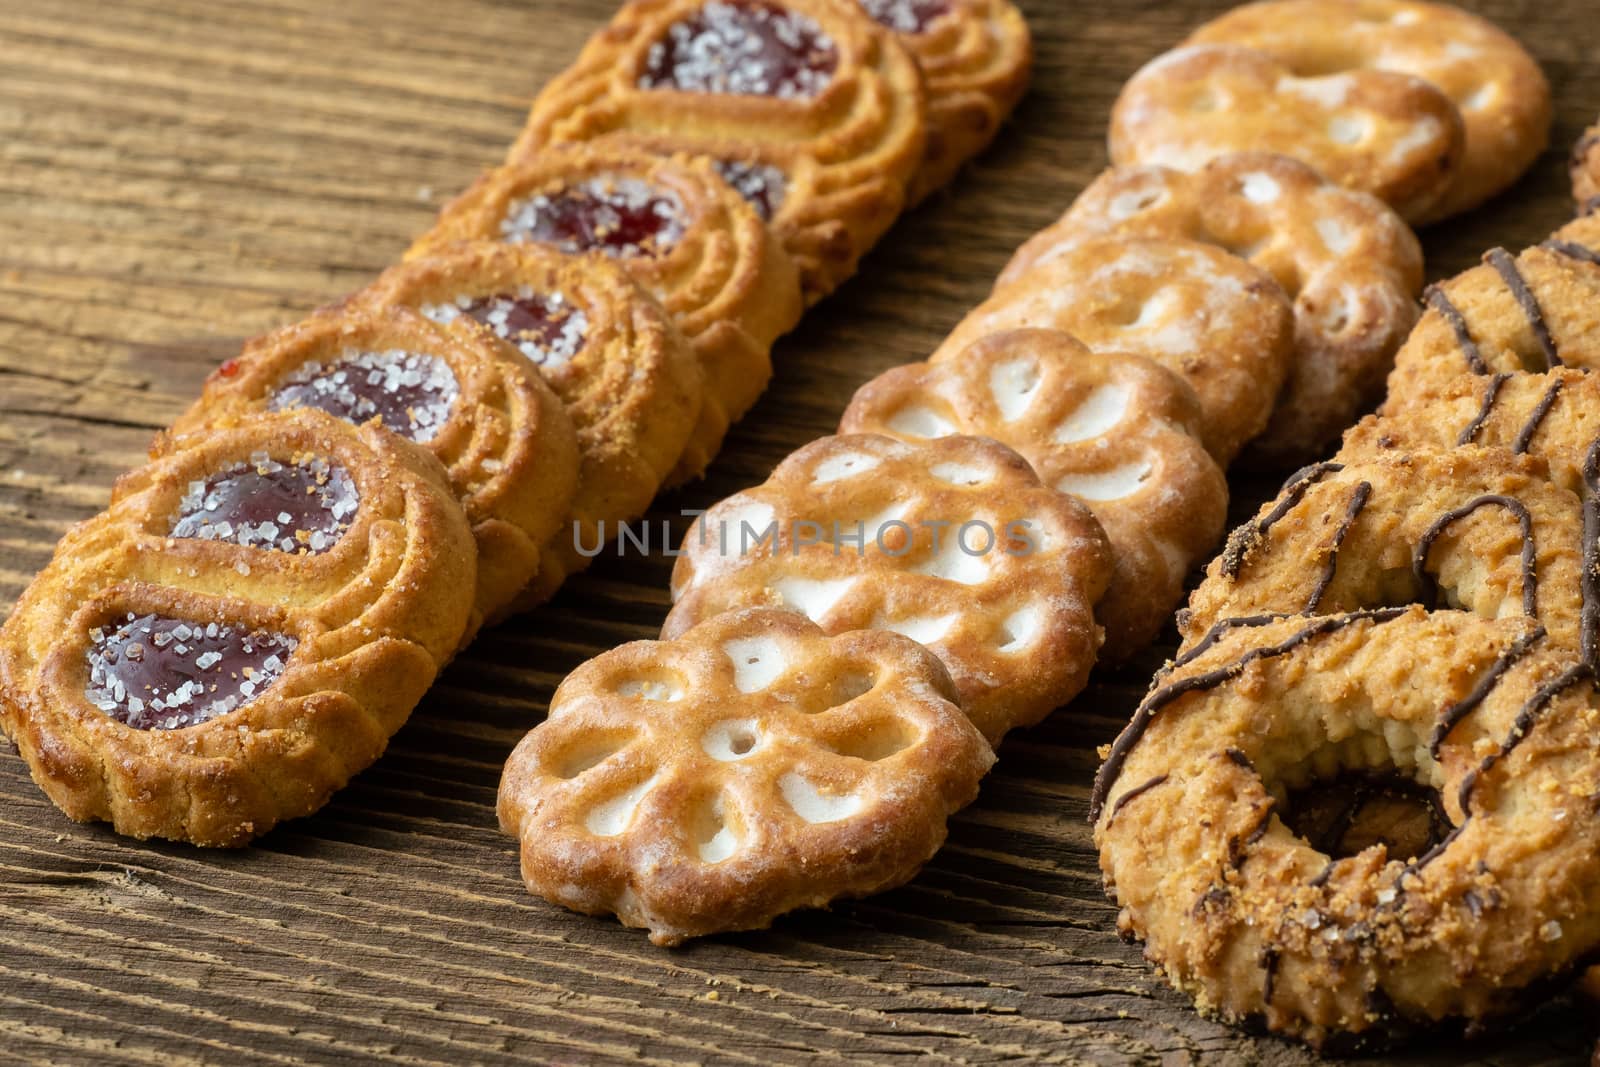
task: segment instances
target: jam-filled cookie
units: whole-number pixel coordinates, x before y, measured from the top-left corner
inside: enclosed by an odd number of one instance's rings
[[[546,544],[538,576],[516,606],[524,608],[549,596],[566,576],[584,566],[575,539],[595,544],[619,524],[643,513],[669,473],[688,463],[697,473],[714,453],[726,428],[726,414],[709,396],[700,404],[701,373],[686,342],[657,303],[632,283],[620,269],[598,257],[571,257],[542,246],[467,242],[446,246],[390,269],[352,302],[366,306],[414,308],[436,323],[514,349],[513,358],[530,361],[561,403],[575,430],[579,460],[577,489],[554,537]],[[694,418],[696,406],[717,414]],[[697,449],[691,461],[685,448]]]
[[[909,198],[913,205],[951,180],[961,165],[983,151],[1026,90],[1032,63],[1031,35],[1022,12],[1009,0],[858,0],[865,11],[880,24],[893,31],[913,55],[927,80],[928,142],[925,159],[912,181]]]
[[[1222,472],[1199,441],[1200,402],[1181,377],[1146,358],[1113,352],[1093,353],[1067,334],[1049,330],[1013,330],[990,335],[947,362],[912,364],[892,369],[858,389],[840,423],[840,433],[878,433],[914,442],[958,434],[992,438],[1016,450],[1048,485],[1073,496],[1089,508],[1106,532],[1114,558],[1111,581],[1095,612],[1106,633],[1101,662],[1123,660],[1150,644],[1180,601],[1189,569],[1218,543],[1226,518],[1228,487]]]
[[[1022,245],[999,280],[1003,285],[1076,242],[1095,236],[1178,238],[1212,243],[1271,273],[1294,304],[1294,358],[1268,427],[1251,442],[1246,457],[1257,465],[1285,467],[1314,458],[1379,397],[1395,352],[1416,322],[1424,265],[1419,243],[1404,222],[1380,200],[1326,181],[1307,165],[1283,156],[1251,152],[1219,157],[1192,174],[1155,165],[1109,169],[1079,196],[1060,220]]]
[[[498,805],[501,828],[520,839],[522,873],[531,892],[582,913],[612,914],[666,946],[715,932],[764,928],[786,911],[879,892],[908,881],[944,842],[947,817],[974,799],[994,754],[962,712],[948,675],[931,653],[900,635],[863,630],[832,636],[793,612],[759,609],[721,615],[670,641],[639,641],[616,648],[582,665],[563,682],[552,699],[548,718],[517,745],[504,770]]]
[[[169,438],[160,457],[120,479],[109,510],[70,529],[0,631],[0,722],[46,794],[74,820],[108,820],[120,833],[218,846],[239,846],[285,819],[309,814],[380,754],[460,642],[474,610],[474,537],[441,465],[424,450],[374,426],[354,427],[321,413],[300,411],[221,421],[202,434]]]
[[[621,145],[602,143],[547,148],[515,165],[487,172],[443,211],[434,228],[417,241],[406,258],[432,257],[444,246],[463,240],[542,246],[571,255],[594,252],[608,256],[660,301],[692,346],[705,372],[705,404],[681,462],[667,480],[670,485],[700,474],[719,447],[727,425],[743,416],[764,389],[772,374],[770,351],[776,339],[795,325],[803,308],[795,264],[757,214],[715,171],[710,162],[680,155],[665,157]]]
[[[1124,87],[1111,115],[1110,156],[1117,167],[1154,164],[1191,172],[1219,156],[1253,149],[1297,158],[1338,184],[1377,196],[1412,223],[1428,217],[1445,200],[1459,173],[1464,140],[1462,117],[1451,100],[1436,86],[1408,75],[1358,68],[1300,78],[1290,64],[1259,50],[1231,45],[1197,44],[1178,48],[1145,65]]]
[[[1064,330],[1095,351],[1125,351],[1150,358],[1185,378],[1199,396],[1202,410],[1202,439],[1217,462],[1225,467],[1245,444],[1266,426],[1294,355],[1294,318],[1290,301],[1271,275],[1215,246],[1186,240],[1102,238],[1079,241],[1004,278],[988,299],[968,314],[929,359],[936,363],[953,359],[981,337],[1009,328],[1038,327]]]
[[[541,569],[556,565],[559,553],[540,551],[555,538],[570,512],[577,482],[578,446],[570,419],[532,363],[478,332],[449,329],[408,308],[334,308],[248,343],[239,357],[227,361],[209,376],[200,400],[173,424],[180,435],[247,412],[318,409],[359,425],[375,419],[389,432],[427,448],[444,463],[478,542],[477,620],[494,621],[508,612],[515,597]]]
[[[532,159],[552,144],[615,139],[665,154],[680,151],[710,157],[727,180],[768,220],[800,268],[808,302],[820,299],[853,273],[860,257],[893,224],[926,148],[926,105],[920,71],[899,40],[848,0],[632,0],[588,43],[574,64],[539,94],[509,162]]]
[[[1457,172],[1441,199],[1416,220],[1426,224],[1473,209],[1511,185],[1532,165],[1547,144],[1552,116],[1551,89],[1538,63],[1516,40],[1485,19],[1451,5],[1400,0],[1265,0],[1235,8],[1194,31],[1190,43],[1244,46],[1266,52],[1294,71],[1380,71],[1413,76],[1442,91],[1460,112],[1464,126],[1464,149]]]
[[[927,645],[948,667],[971,719],[993,744],[1013,727],[1035,724],[1082,689],[1103,636],[1092,614],[1110,579],[1113,557],[1100,525],[1080,503],[1042,483],[1024,459],[994,440],[949,436],[915,445],[869,434],[823,438],[799,449],[778,466],[765,484],[724,499],[700,517],[687,535],[672,575],[673,606],[662,631],[668,639],[721,612],[755,606],[785,607],[806,615],[832,634],[865,628],[894,630]]]

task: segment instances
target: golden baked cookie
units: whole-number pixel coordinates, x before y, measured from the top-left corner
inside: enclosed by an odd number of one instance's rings
[[[1575,145],[1572,154],[1571,170],[1573,194],[1581,214],[1588,214],[1600,210],[1600,123],[1586,131]]]
[[[389,432],[424,446],[443,462],[478,543],[476,611],[467,641],[481,624],[505,616],[514,598],[542,567],[555,565],[559,552],[540,552],[557,535],[570,512],[577,481],[578,447],[570,419],[532,364],[477,331],[447,329],[409,308],[329,308],[303,321],[247,343],[239,357],[227,361],[207,379],[201,398],[173,424],[174,433],[187,434],[244,413],[317,408],[356,424],[378,419]]]
[[[1312,618],[1286,617],[1229,632],[1161,679],[1112,749],[1093,796],[1095,835],[1109,891],[1120,905],[1119,930],[1146,941],[1145,955],[1204,1012],[1235,1023],[1253,1022],[1324,1049],[1357,1048],[1443,1019],[1487,1020],[1525,1008],[1589,957],[1600,940],[1600,913],[1591,902],[1600,867],[1600,834],[1591,799],[1600,789],[1600,762],[1593,741],[1600,719],[1592,665],[1535,649],[1533,620],[1410,606]],[[1384,843],[1326,851],[1297,833],[1299,789],[1341,775],[1381,775],[1438,798],[1443,834],[1419,848]]]
[[[314,812],[354,774],[376,760],[462,639],[474,609],[475,555],[472,531],[438,462],[424,450],[374,426],[354,427],[316,411],[221,419],[203,434],[166,439],[161,457],[120,479],[108,510],[70,529],[0,631],[0,722],[42,789],[71,819],[109,821],[119,833],[217,846],[240,846],[280,821]]]
[[[915,443],[956,434],[993,438],[1027,459],[1044,483],[1081,501],[1103,526],[1113,552],[1113,576],[1095,612],[1106,633],[1100,662],[1122,661],[1151,643],[1181,600],[1188,570],[1218,544],[1226,519],[1228,488],[1223,473],[1199,441],[1200,405],[1193,391],[1178,375],[1143,357],[1111,352],[1094,354],[1066,333],[1050,330],[1017,330],[988,335],[951,360],[936,364],[916,363],[892,369],[858,389],[840,422],[840,434],[878,433]]]
[[[1218,156],[1246,150],[1264,151],[1298,158],[1338,184],[1379,197],[1410,222],[1429,217],[1450,192],[1460,170],[1464,138],[1462,116],[1441,89],[1408,75],[1361,69],[1299,77],[1291,66],[1262,51],[1230,45],[1202,44],[1178,48],[1145,65],[1124,87],[1113,109],[1109,142],[1112,162],[1118,166],[1155,164],[1192,172]]]
[[[953,179],[960,166],[983,151],[1026,91],[1033,62],[1031,36],[1023,13],[1009,0],[857,0],[871,17],[894,33],[912,54],[926,78],[928,141],[925,157],[910,186],[909,201],[913,205]]]
[[[1251,442],[1246,457],[1256,465],[1281,467],[1313,459],[1379,397],[1395,352],[1416,321],[1423,280],[1422,251],[1413,233],[1391,209],[1375,198],[1326,181],[1308,166],[1285,156],[1248,152],[1218,157],[1191,174],[1156,165],[1110,169],[1085,189],[1061,219],[1022,245],[998,280],[1002,286],[1078,241],[1097,236],[1178,238],[1215,244],[1273,275],[1294,304],[1295,351],[1288,378],[1267,428]]]
[[[522,874],[532,893],[586,914],[615,914],[625,925],[648,928],[652,941],[666,946],[715,932],[764,928],[784,912],[885,890],[911,879],[944,841],[948,816],[973,800],[994,753],[962,713],[950,679],[935,657],[906,637],[868,630],[829,636],[797,613],[760,609],[721,615],[670,641],[636,641],[602,654],[571,673],[552,698],[548,719],[522,739],[506,765],[499,792],[499,825],[520,840]]]
[[[476,241],[445,246],[392,268],[351,301],[364,307],[418,309],[431,319],[507,347],[514,359],[530,361],[558,399],[575,429],[579,462],[576,494],[544,547],[538,577],[512,607],[523,610],[549,597],[565,577],[586,565],[574,539],[593,545],[614,533],[615,525],[642,515],[669,472],[687,465],[699,472],[720,444],[727,415],[708,392],[699,404],[701,373],[686,342],[659,305],[630,281],[618,267],[597,256],[567,256],[543,246]],[[696,455],[688,459],[685,441]]]
[[[1451,391],[1457,378],[1470,375],[1486,377],[1499,372],[1540,372],[1567,365],[1588,369],[1600,364],[1600,217],[1592,214],[1568,224],[1546,241],[1515,256],[1499,248],[1485,254],[1484,263],[1428,290],[1425,299],[1427,309],[1409,338],[1398,351],[1381,412],[1388,415],[1426,408]]]
[[[1185,378],[1199,396],[1202,409],[1202,438],[1217,463],[1227,466],[1243,445],[1265,428],[1294,355],[1294,318],[1291,303],[1272,276],[1215,246],[1192,241],[1104,237],[1073,244],[1004,279],[985,302],[967,314],[930,358],[935,364],[953,358],[986,335],[1010,328],[1039,327],[1064,330],[1095,351],[1124,351],[1150,358]]]
[[[764,390],[772,374],[770,349],[800,319],[802,303],[797,269],[772,232],[705,160],[669,157],[603,142],[545,149],[521,163],[488,172],[442,211],[436,225],[408,251],[407,260],[435,254],[440,248],[464,240],[547,246],[571,255],[597,251],[611,258],[663,304],[692,346],[705,372],[705,399],[696,428],[668,486],[699,475],[717,451],[728,424],[742,417]]]
[[[1325,74],[1347,71],[1381,71],[1413,76],[1442,91],[1458,109],[1464,123],[1464,147],[1458,171],[1442,198],[1415,220],[1424,224],[1469,211],[1512,185],[1547,146],[1553,111],[1549,84],[1537,62],[1516,40],[1485,19],[1454,6],[1410,0],[1265,0],[1236,7],[1196,30],[1188,43],[1244,46],[1266,52],[1298,74]]]
[[[1102,528],[1080,503],[1042,484],[1022,456],[983,437],[944,437],[914,446],[876,435],[847,435],[816,440],[787,457],[763,485],[726,498],[701,515],[686,537],[671,580],[674,605],[662,630],[668,639],[721,612],[755,606],[786,607],[810,617],[832,635],[858,629],[888,629],[911,637],[935,652],[951,672],[967,714],[992,744],[1015,726],[1033,725],[1081,690],[1102,640],[1092,612],[1109,582],[1113,559]]]
[[[859,257],[889,228],[905,203],[906,189],[921,163],[926,145],[926,107],[921,74],[901,43],[848,0],[631,0],[587,44],[575,63],[540,92],[508,162],[527,161],[557,143],[619,140],[663,154],[682,152],[711,157],[721,172],[766,218],[797,263],[808,303],[819,300],[854,272]]]

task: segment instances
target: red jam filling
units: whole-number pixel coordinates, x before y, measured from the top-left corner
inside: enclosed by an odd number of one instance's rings
[[[448,323],[463,315],[468,316],[518,348],[528,359],[541,366],[560,366],[570,361],[583,348],[588,328],[587,316],[558,293],[542,294],[525,285],[516,292],[475,298],[463,296],[453,302],[426,306],[422,311],[436,322]]]
[[[348,350],[332,363],[309,362],[287,377],[269,402],[272,410],[314,407],[359,425],[377,416],[385,428],[420,444],[431,441],[450,416],[460,390],[450,366],[436,356],[399,350],[377,352]]]
[[[87,657],[91,682],[85,692],[90,703],[115,720],[136,729],[178,729],[210,720],[251,702],[279,679],[298,642],[292,636],[266,631],[249,631],[231,624],[201,623],[158,615],[129,613],[119,624],[92,629]]]
[[[692,16],[671,26],[665,37],[651,46],[638,85],[645,89],[665,88],[699,93],[752,95],[789,99],[814,97],[829,85],[839,60],[835,44],[812,19],[763,0],[710,0]]]
[[[949,12],[950,6],[948,0],[860,0],[861,5],[876,22],[898,33],[915,34],[924,32],[939,17]]]
[[[658,255],[672,249],[684,232],[683,207],[675,196],[635,178],[596,177],[553,194],[538,194],[513,203],[501,223],[502,236],[508,241],[547,244],[570,254],[598,249],[615,258]]]
[[[191,482],[170,530],[173,537],[232,542],[242,546],[298,554],[318,554],[330,549],[348,527],[359,503],[358,492],[345,470],[318,458],[284,465],[262,452],[206,479]]]
[[[786,190],[786,177],[780,169],[768,164],[727,160],[721,160],[714,164],[717,171],[755,210],[764,221],[770,221],[782,205]]]

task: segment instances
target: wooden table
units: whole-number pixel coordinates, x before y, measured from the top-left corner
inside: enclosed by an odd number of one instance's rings
[[[1201,1020],[1115,937],[1084,815],[1095,752],[1124,722],[1162,653],[1098,682],[1074,706],[1007,742],[979,801],[954,821],[949,844],[913,884],[878,898],[787,918],[766,934],[720,937],[668,952],[612,922],[579,917],[528,896],[492,814],[499,768],[512,743],[539,720],[554,685],[579,662],[621,641],[651,636],[666,611],[668,560],[606,558],[543,611],[486,633],[445,675],[382,760],[323,810],[234,853],[132,843],[58,815],[11,753],[0,756],[0,1061],[289,1063],[378,1057],[404,1063],[876,1059],[1305,1062],[1304,1050]],[[103,506],[111,483],[244,337],[285,322],[371,278],[517,133],[529,97],[609,14],[608,0],[256,0],[9,0],[0,12],[0,605],[10,605],[67,525]],[[1118,86],[1134,69],[1225,3],[1208,0],[1024,0],[1038,37],[1035,88],[999,144],[946,193],[902,222],[852,281],[779,346],[771,391],[731,438],[707,481],[658,502],[663,518],[756,482],[793,447],[830,430],[854,387],[888,366],[924,356],[985,289],[1016,243],[1052,219],[1103,164],[1102,129]],[[1490,245],[1531,243],[1567,217],[1563,152],[1600,106],[1600,34],[1592,0],[1480,0],[1472,5],[1517,31],[1547,66],[1559,104],[1553,147],[1512,195],[1426,236],[1432,278],[1459,271]],[[1582,1058],[1591,1037],[1580,1010],[1557,1001],[1520,1030],[1468,1045],[1432,1040],[1411,1053],[1416,1062],[1542,1063]],[[1237,482],[1236,517],[1253,509],[1269,487]]]

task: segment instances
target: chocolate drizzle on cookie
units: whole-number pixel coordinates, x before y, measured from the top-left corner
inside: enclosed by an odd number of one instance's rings
[[[1485,507],[1500,507],[1511,513],[1519,523],[1522,539],[1521,561],[1522,575],[1522,597],[1524,613],[1531,617],[1536,615],[1537,599],[1536,546],[1533,539],[1531,515],[1520,500],[1500,494],[1486,494],[1444,514],[1428,527],[1419,539],[1413,553],[1412,566],[1413,576],[1421,592],[1420,603],[1430,610],[1436,609],[1438,597],[1437,583],[1426,569],[1426,560],[1435,541],[1454,523]]]
[[[1553,238],[1542,243],[1539,247],[1578,261],[1600,266],[1600,253],[1581,244],[1564,240]],[[1593,203],[1589,210],[1593,210]]]
[[[1455,442],[1457,446],[1464,446],[1473,443],[1490,415],[1504,385],[1512,375],[1506,372],[1498,372],[1491,377],[1485,389],[1478,412],[1468,425],[1462,429]]]
[[[1302,613],[1308,615],[1315,613],[1333,580],[1336,574],[1340,549],[1350,529],[1370,499],[1372,485],[1364,480],[1358,484],[1347,506],[1346,513],[1334,534],[1324,569]]]
[[[1515,439],[1512,451],[1517,454],[1525,454],[1534,435],[1553,407],[1561,392],[1565,381],[1558,378],[1548,388]]]
[[[1583,477],[1586,489],[1583,514],[1583,569],[1581,577],[1582,603],[1580,621],[1580,656],[1583,662],[1600,671],[1600,437],[1588,448],[1583,468]]]
[[[1430,738],[1428,752],[1437,760],[1444,741],[1452,730],[1484,701],[1503,677],[1532,646],[1547,634],[1543,625],[1537,625],[1534,630],[1520,637],[1504,652],[1464,698],[1445,709]]]
[[[1546,371],[1564,365],[1551,334],[1540,304],[1528,285],[1515,261],[1504,248],[1494,248],[1485,254],[1484,259],[1502,278],[1527,320],[1544,356]]]
[[[1489,372],[1476,342],[1462,313],[1438,285],[1428,287],[1424,295],[1425,302],[1440,314],[1451,328],[1471,372],[1478,375],[1483,375]]]
[[[1363,610],[1317,619],[1275,645],[1254,648],[1235,660],[1221,667],[1174,681],[1152,690],[1138,708],[1129,724],[1114,742],[1096,777],[1091,797],[1089,816],[1092,822],[1098,820],[1110,790],[1114,785],[1128,756],[1161,710],[1189,693],[1213,689],[1237,677],[1254,662],[1287,654],[1317,637],[1332,633],[1354,623],[1366,621],[1379,625],[1399,617],[1410,609],[1402,607]]]
[[[1127,804],[1141,795],[1165,783],[1169,778],[1168,774],[1162,773],[1133,788],[1121,795],[1113,806],[1108,822],[1115,819],[1117,815]]]
[[[1255,524],[1245,523],[1230,536],[1221,556],[1221,573],[1230,579],[1237,578],[1243,565],[1252,549],[1264,539],[1272,527],[1297,505],[1308,489],[1326,476],[1343,470],[1343,463],[1324,461],[1304,467],[1290,475],[1280,490],[1278,503]]]

